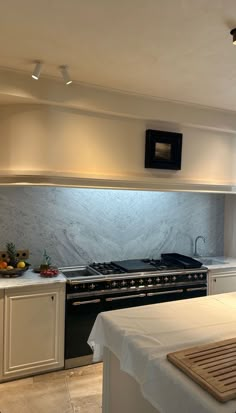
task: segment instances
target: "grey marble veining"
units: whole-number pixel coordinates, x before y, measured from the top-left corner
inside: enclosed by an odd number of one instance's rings
[[[44,247],[53,259],[53,263],[60,266],[84,264],[94,261],[103,261],[118,260],[130,258],[151,257],[158,258],[161,252],[177,252],[189,255],[193,255],[193,244],[195,237],[201,234],[206,238],[206,244],[199,242],[199,253],[203,255],[223,255],[224,211],[224,195],[220,194],[178,193],[113,190],[99,190],[72,188],[28,187],[0,188],[0,250],[5,249],[5,244],[10,241],[14,242],[18,248],[30,248],[30,261],[34,266],[40,263]]]

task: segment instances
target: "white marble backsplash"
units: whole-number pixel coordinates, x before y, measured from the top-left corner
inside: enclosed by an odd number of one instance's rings
[[[102,190],[42,187],[8,187],[0,189],[0,250],[5,249],[6,242],[13,241],[19,249],[29,248],[30,252],[30,261],[34,266],[40,263],[44,247],[57,266],[84,264],[94,261],[102,261],[119,260],[131,258],[150,257],[158,258],[162,252],[177,252],[189,255],[193,255],[193,246],[195,237],[202,234],[206,239],[205,245],[199,240],[199,253],[203,255],[223,255],[224,229],[224,195],[191,193],[177,193],[116,190]]]

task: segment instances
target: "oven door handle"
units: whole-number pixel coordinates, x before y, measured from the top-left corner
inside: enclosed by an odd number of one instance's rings
[[[189,292],[199,291],[203,291],[207,290],[207,287],[198,287],[194,288],[187,288],[186,291]]]
[[[164,295],[168,294],[179,293],[177,294],[183,293],[183,289],[180,289],[176,290],[172,290],[157,292],[151,293],[147,293],[147,296],[150,297],[160,295]]]
[[[93,299],[95,300],[80,301],[73,302],[72,305],[75,306],[90,304],[96,304],[101,302],[101,300],[99,299]]]
[[[139,298],[143,298],[147,295],[143,293],[144,294],[130,295],[126,296],[122,296],[111,298],[106,298],[105,301],[109,302],[123,300],[130,299]]]

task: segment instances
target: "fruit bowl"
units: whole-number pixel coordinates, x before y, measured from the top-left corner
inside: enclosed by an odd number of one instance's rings
[[[33,270],[34,272],[39,274],[40,276],[45,277],[56,277],[59,273],[59,271],[57,267],[55,266],[50,265],[50,266],[43,268],[39,267],[35,267]]]
[[[9,270],[5,269],[0,269],[0,277],[3,278],[11,278],[18,277],[23,275],[23,273],[27,271],[30,265],[26,263],[26,264],[24,268],[14,268]]]
[[[50,266],[49,268],[40,270],[40,276],[43,277],[47,277],[51,278],[52,277],[56,277],[59,273],[59,271],[57,267]]]

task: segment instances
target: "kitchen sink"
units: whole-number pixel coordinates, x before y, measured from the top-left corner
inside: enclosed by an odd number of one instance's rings
[[[93,276],[98,274],[97,271],[94,270],[87,266],[78,266],[76,267],[66,267],[60,268],[61,272],[65,275],[70,278],[73,277],[82,277]]]
[[[224,258],[220,259],[212,257],[196,257],[196,259],[200,261],[204,265],[217,265],[217,264],[221,265],[228,264],[228,262],[223,259]]]

